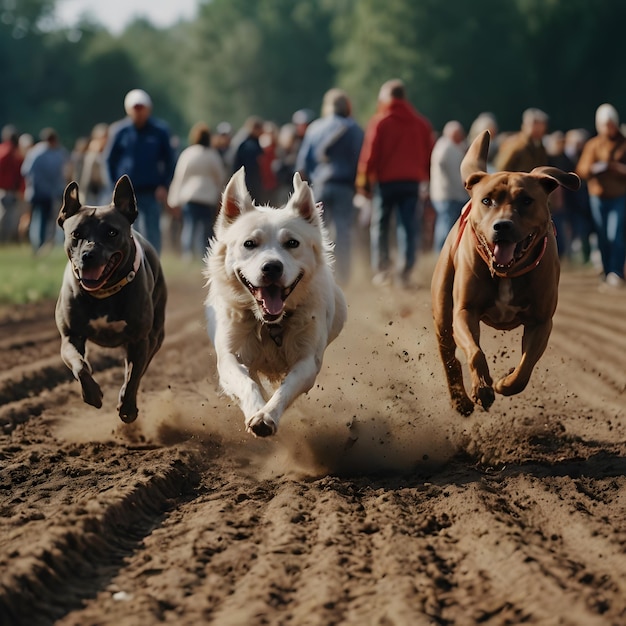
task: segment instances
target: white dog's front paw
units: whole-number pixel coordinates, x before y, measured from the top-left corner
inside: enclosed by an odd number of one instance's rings
[[[259,411],[248,419],[246,421],[246,431],[251,433],[258,437],[267,437],[276,433],[278,425],[270,416],[267,412]]]

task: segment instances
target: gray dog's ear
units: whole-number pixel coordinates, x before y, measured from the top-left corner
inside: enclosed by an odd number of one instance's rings
[[[221,207],[218,218],[220,222],[228,224],[232,222],[243,213],[254,209],[254,205],[248,191],[245,182],[245,171],[243,165],[238,171],[234,173],[226,186],[222,195],[222,200]]]
[[[490,134],[487,129],[475,138],[466,153],[462,161],[460,168],[462,180],[467,180],[473,174],[477,172],[487,172],[487,160],[490,141]]]
[[[130,179],[128,175],[123,175],[116,183],[113,193],[112,203],[120,212],[126,216],[130,224],[133,224],[137,217],[138,213],[136,200],[133,187]]]
[[[293,209],[297,211],[301,217],[310,222],[315,223],[319,222],[319,218],[322,207],[321,203],[316,206],[312,191],[308,184],[302,180],[300,174],[295,172],[293,179],[294,192],[290,199],[290,203]]]
[[[63,224],[66,219],[78,213],[81,207],[79,196],[78,184],[74,181],[72,181],[65,187],[63,202],[59,213],[57,222],[60,227],[63,227]]]

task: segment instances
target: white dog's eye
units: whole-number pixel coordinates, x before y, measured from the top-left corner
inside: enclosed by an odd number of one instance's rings
[[[244,240],[243,246],[244,248],[249,249],[254,249],[257,245],[255,241],[250,239],[245,241]]]
[[[298,240],[292,239],[290,239],[285,242],[284,247],[287,248],[295,248],[299,247],[300,243]]]

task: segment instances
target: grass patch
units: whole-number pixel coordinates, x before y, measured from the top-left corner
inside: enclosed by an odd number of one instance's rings
[[[0,304],[5,305],[31,303],[46,299],[52,299],[58,296],[64,269],[67,259],[62,248],[57,246],[50,249],[46,252],[38,255],[34,254],[29,244],[22,245],[8,245],[0,247]]]
[[[67,259],[62,246],[56,245],[40,255],[35,256],[29,244],[15,245],[0,246],[0,306],[22,305],[52,299],[57,300]],[[199,261],[192,264],[183,261],[179,256],[166,251],[161,259],[166,280],[172,279],[181,281],[194,280],[199,277],[202,267]]]

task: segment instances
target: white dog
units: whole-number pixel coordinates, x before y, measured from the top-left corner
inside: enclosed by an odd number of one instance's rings
[[[254,206],[245,184],[244,171],[242,167],[233,176],[224,190],[221,208],[215,224],[215,236],[207,253],[205,274],[209,291],[205,302],[209,334],[216,351],[219,380],[223,391],[238,402],[244,414],[247,431],[261,437],[274,434],[283,413],[299,395],[311,389],[320,370],[327,345],[338,336],[346,320],[347,308],[343,293],[335,282],[332,270],[331,245],[328,241],[321,214],[321,207],[315,204],[311,189],[296,172],[293,179],[294,192],[285,207]],[[280,383],[269,398],[260,381],[261,374],[272,383]]]

